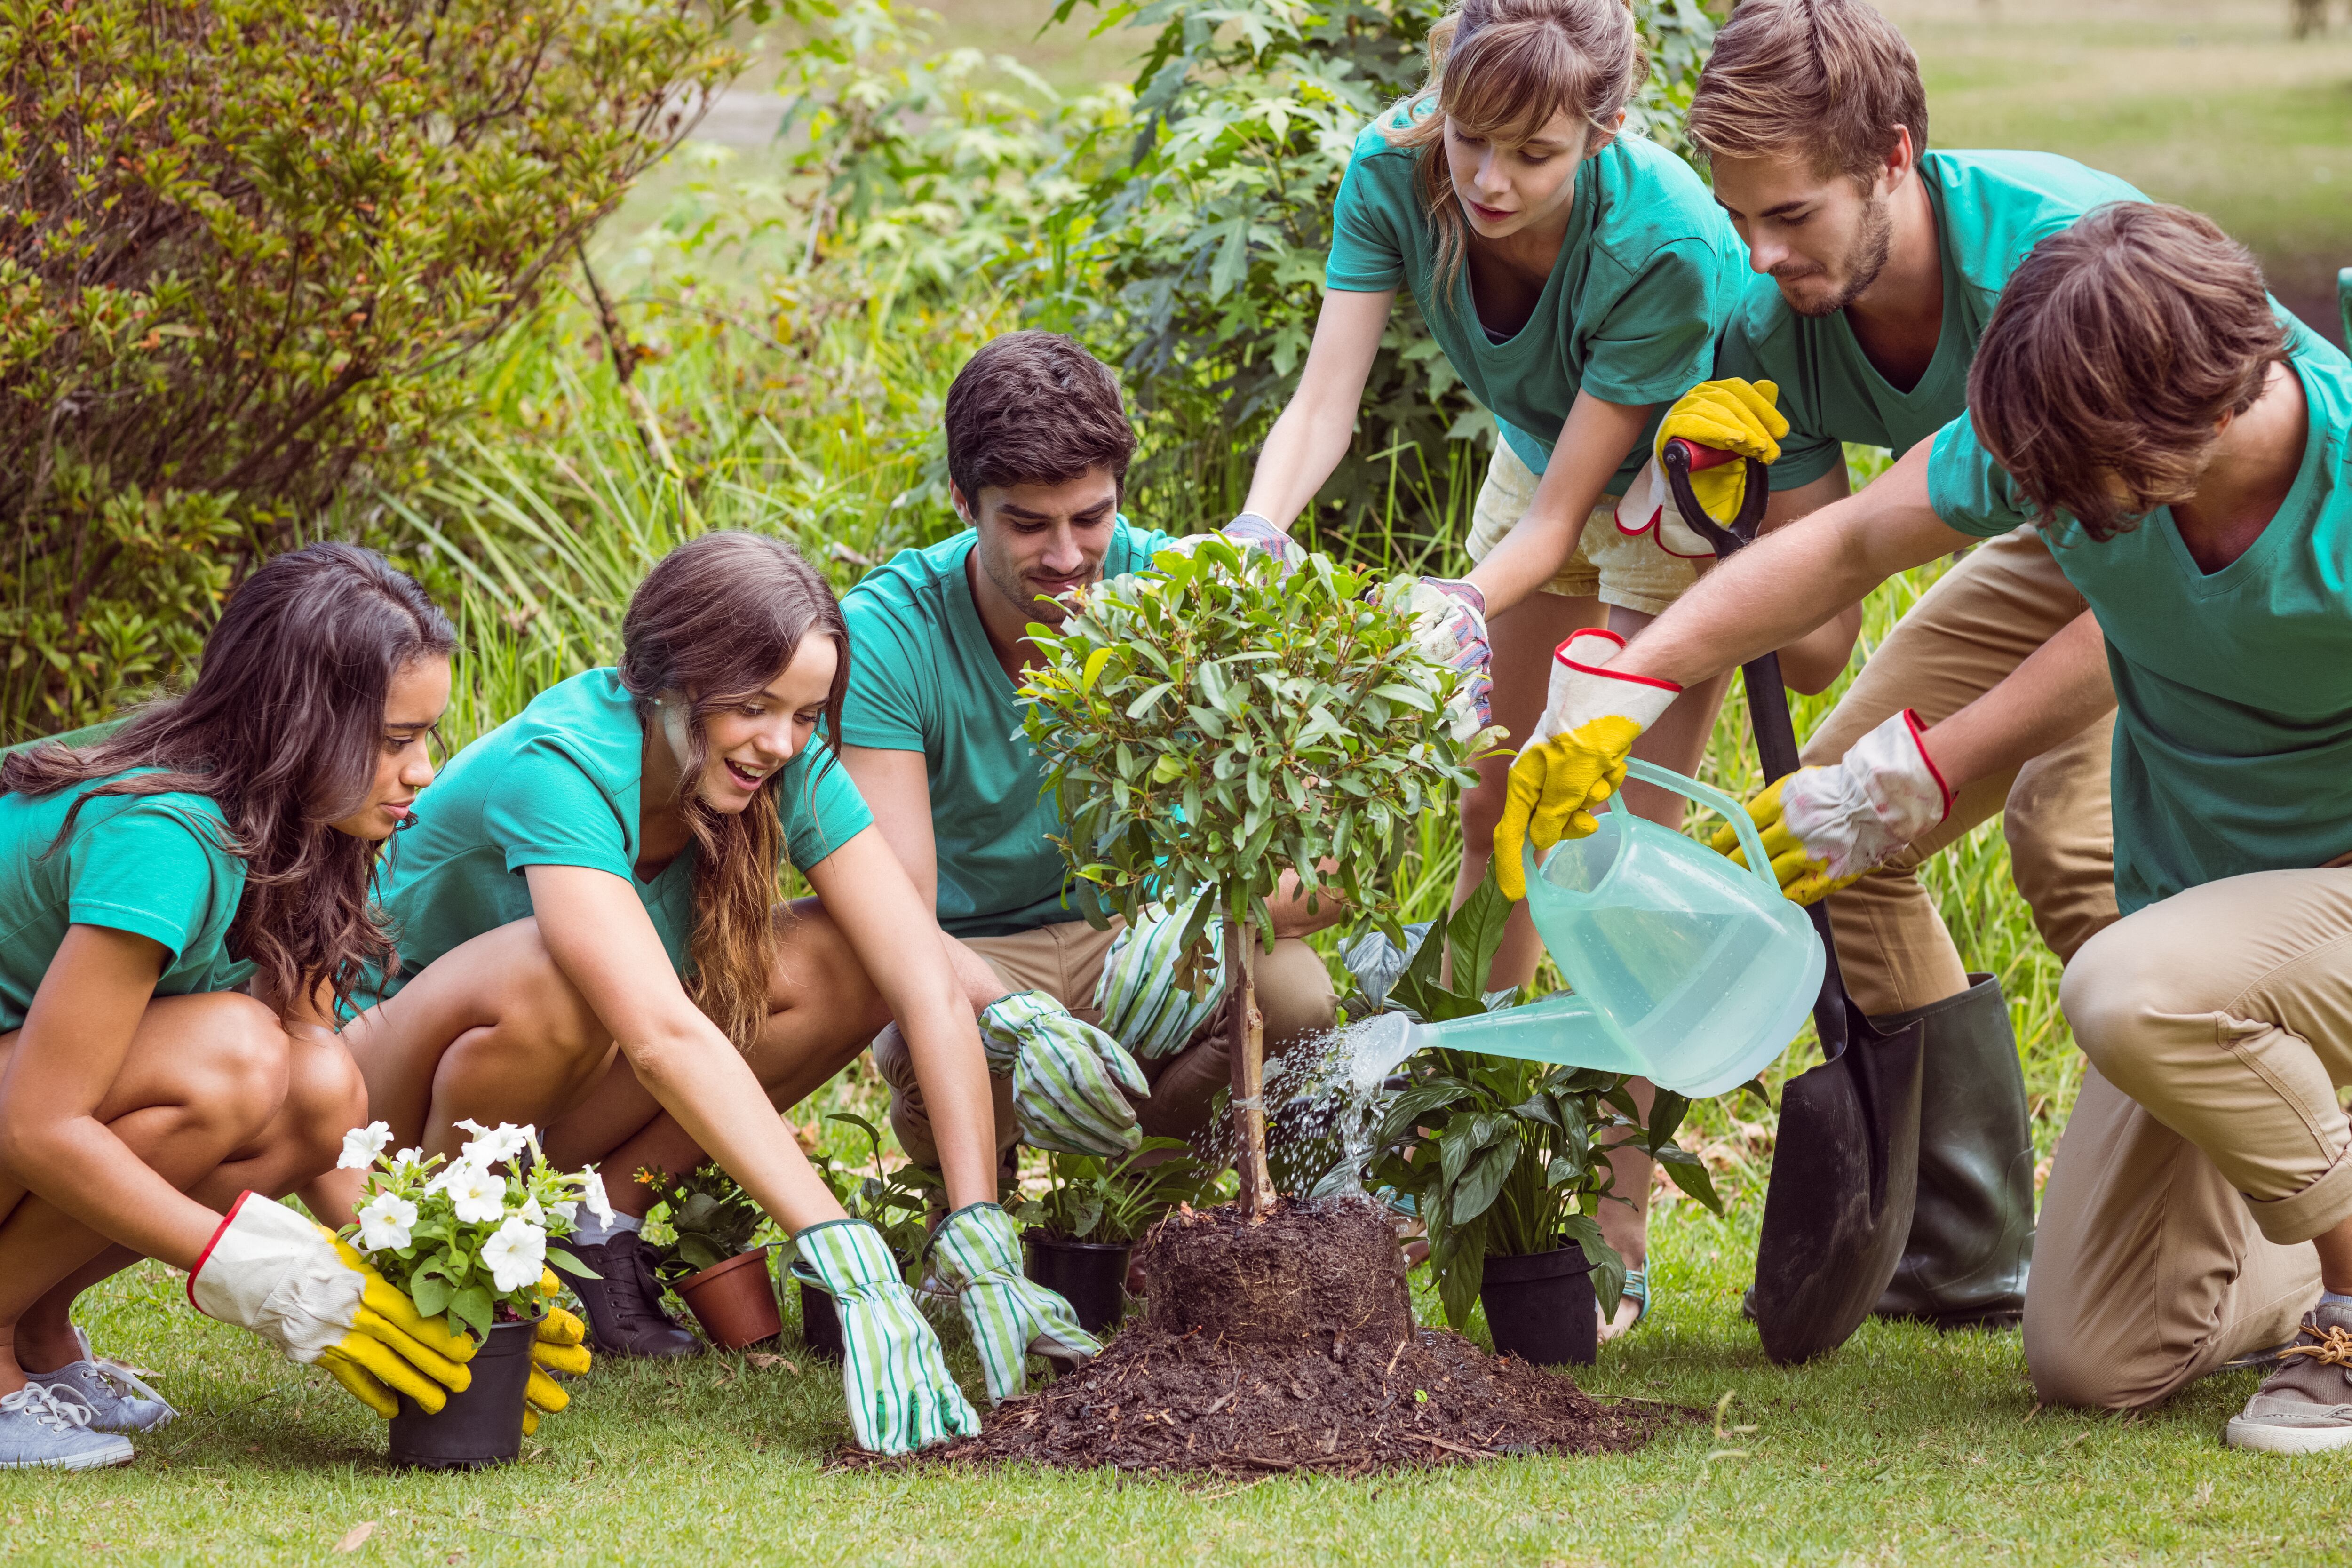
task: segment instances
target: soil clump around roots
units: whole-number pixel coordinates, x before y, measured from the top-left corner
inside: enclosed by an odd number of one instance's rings
[[[1600,1404],[1567,1378],[1514,1359],[1491,1357],[1457,1334],[1414,1326],[1404,1260],[1384,1209],[1352,1197],[1313,1204],[1284,1198],[1260,1225],[1250,1225],[1236,1207],[1174,1213],[1140,1243],[1138,1258],[1148,1281],[1148,1313],[1121,1331],[1099,1357],[1033,1394],[1006,1402],[987,1417],[982,1434],[920,1456],[950,1462],[1008,1462],[1174,1473],[1263,1474],[1295,1470],[1346,1475],[1535,1453],[1591,1454],[1636,1447],[1683,1413],[1657,1405]]]

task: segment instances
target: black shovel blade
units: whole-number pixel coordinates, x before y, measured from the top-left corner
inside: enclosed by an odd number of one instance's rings
[[[1845,1050],[1785,1084],[1759,1247],[1752,1309],[1768,1358],[1780,1364],[1801,1363],[1836,1349],[1865,1321],[1893,1278],[1904,1253],[1916,1195],[1923,1026],[1913,1023],[1891,1034],[1882,1033],[1848,1000]]]

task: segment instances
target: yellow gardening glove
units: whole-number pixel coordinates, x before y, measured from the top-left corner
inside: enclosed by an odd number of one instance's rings
[[[404,1394],[428,1413],[441,1410],[447,1392],[469,1387],[474,1342],[438,1317],[426,1319],[350,1246],[286,1205],[249,1193],[242,1194],[211,1240],[188,1282],[191,1301],[207,1315],[247,1328],[279,1344],[293,1360],[321,1364],[354,1395],[387,1419],[397,1412],[396,1394]]]
[[[570,1310],[550,1304],[540,1321],[531,1352],[533,1363],[526,1391],[525,1432],[535,1432],[541,1414],[558,1413],[569,1404],[570,1394],[550,1374],[551,1371],[579,1376],[591,1369],[591,1353],[584,1345],[585,1325]],[[540,1287],[542,1295],[551,1297],[561,1289],[561,1283],[551,1270],[545,1270]]]
[[[1779,440],[1789,433],[1789,422],[1777,411],[1777,385],[1769,380],[1751,383],[1738,377],[1701,383],[1678,399],[1660,424],[1653,456],[1663,453],[1666,440],[1679,438],[1696,445],[1770,463],[1780,457]],[[1737,518],[1745,497],[1746,463],[1733,461],[1690,473],[1693,496],[1717,522],[1727,526]]]
[[[1623,639],[1605,630],[1591,629],[1576,633],[1555,650],[1546,712],[1510,769],[1504,813],[1495,833],[1492,854],[1498,889],[1515,902],[1526,896],[1523,847],[1531,844],[1538,855],[1562,837],[1583,837],[1598,826],[1589,808],[1607,799],[1624,782],[1626,758],[1638,736],[1669,708],[1681,688],[1643,677],[1614,674],[1602,668],[1623,648]]]
[[[1759,791],[1745,805],[1786,898],[1807,906],[1854,883],[1943,821],[1953,801],[1921,738],[1925,728],[1910,710],[1894,715],[1856,742],[1837,764],[1801,768]],[[1727,823],[1711,837],[1712,847],[1743,866],[1748,863],[1732,826]]]

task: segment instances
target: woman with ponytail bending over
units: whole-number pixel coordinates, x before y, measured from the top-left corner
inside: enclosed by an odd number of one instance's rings
[[[716,533],[679,545],[638,586],[623,621],[621,663],[563,680],[455,758],[415,832],[403,836],[382,887],[401,944],[399,971],[382,973],[343,1036],[367,1079],[371,1114],[428,1152],[455,1152],[463,1121],[532,1123],[559,1166],[602,1165],[619,1215],[583,1225],[575,1249],[600,1278],[576,1280],[599,1350],[642,1356],[693,1353],[694,1338],[666,1317],[636,1224],[650,1199],[628,1176],[643,1166],[681,1173],[715,1159],[797,1240],[801,1268],[836,1298],[848,1347],[843,1373],[856,1438],[867,1447],[900,1451],[978,1427],[878,1231],[846,1218],[777,1114],[820,1086],[895,1017],[934,1112],[943,1177],[955,1212],[938,1232],[931,1266],[963,1303],[996,1397],[1020,1391],[1028,1352],[1070,1359],[1094,1351],[1059,1298],[1022,1279],[1009,1221],[996,1204],[992,1098],[975,1024],[949,970],[944,940],[817,728],[836,726],[851,655],[840,610],[826,584],[785,542],[746,533]],[[818,896],[779,908],[775,885],[786,854]]]

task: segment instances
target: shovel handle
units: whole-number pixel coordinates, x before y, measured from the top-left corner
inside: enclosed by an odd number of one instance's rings
[[[1719,563],[1753,542],[1769,498],[1767,466],[1748,458],[1746,486],[1739,514],[1728,528],[1717,523],[1698,503],[1688,481],[1690,473],[1732,455],[1706,458],[1712,450],[1677,437],[1664,443],[1659,461],[1684,521],[1711,544]],[[1768,784],[1797,770],[1801,758],[1776,653],[1767,653],[1741,667],[1761,767]],[[1813,1017],[1826,1059],[1836,1060],[1846,1049],[1848,1005],[1825,902],[1815,902],[1807,911],[1824,947],[1825,965],[1821,993],[1814,1005]]]

